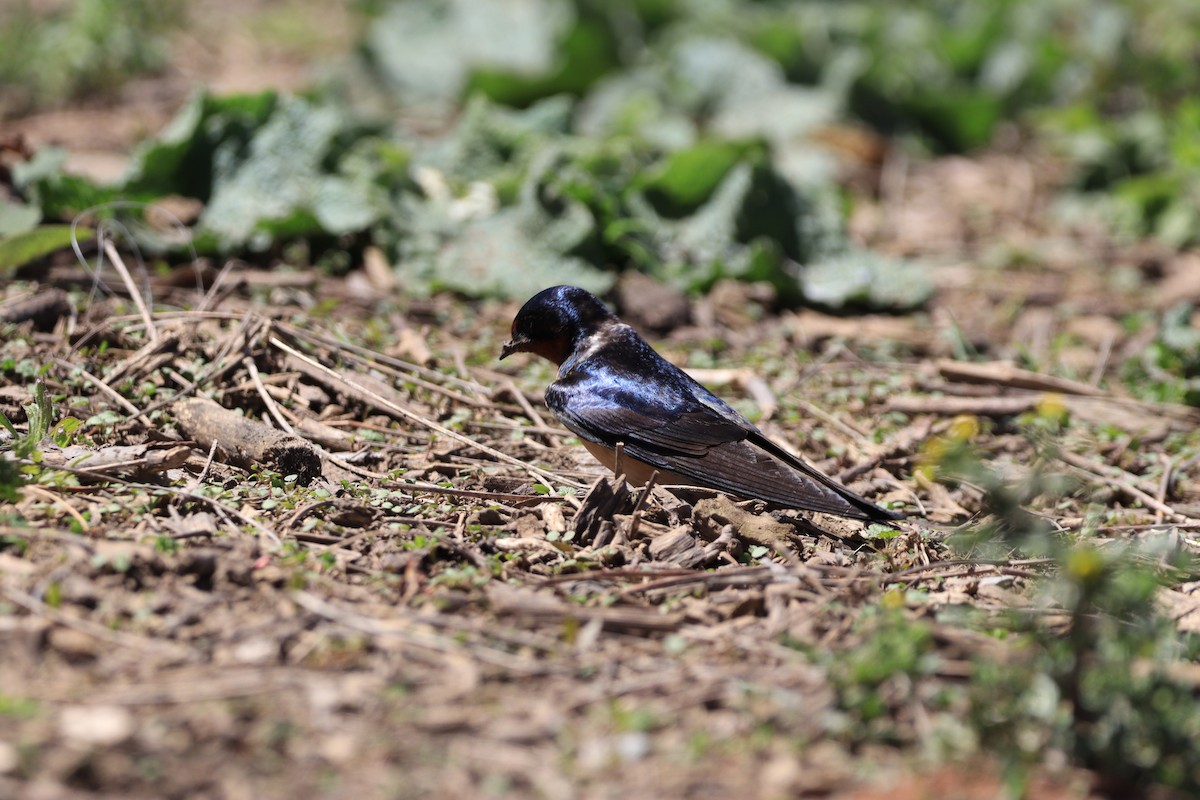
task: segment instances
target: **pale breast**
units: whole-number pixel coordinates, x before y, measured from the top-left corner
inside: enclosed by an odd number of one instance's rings
[[[654,472],[658,472],[656,485],[685,485],[692,486],[699,485],[695,480],[672,471],[659,468],[636,459],[624,453],[622,457],[621,471],[625,473],[627,482],[635,486],[644,486]],[[583,445],[601,464],[613,472],[618,473],[615,448],[584,440]]]

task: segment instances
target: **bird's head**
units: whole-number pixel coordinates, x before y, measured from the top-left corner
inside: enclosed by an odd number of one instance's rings
[[[525,303],[514,319],[510,339],[502,346],[501,359],[517,352],[531,352],[546,358],[556,364],[562,364],[579,343],[606,325],[615,322],[617,318],[595,296],[583,289],[572,286],[560,285],[543,290]]]

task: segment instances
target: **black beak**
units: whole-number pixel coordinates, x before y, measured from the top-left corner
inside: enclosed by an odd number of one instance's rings
[[[511,339],[505,342],[502,346],[500,360],[504,359],[513,353],[525,351],[528,344],[528,338],[515,335]]]

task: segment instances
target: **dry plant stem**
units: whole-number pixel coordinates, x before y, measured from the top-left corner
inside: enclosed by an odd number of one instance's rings
[[[245,321],[247,318],[245,313],[240,313],[221,311],[205,311],[198,309],[181,311],[164,311],[156,313],[155,320],[160,325],[167,322],[191,322],[198,319],[232,321]],[[138,324],[134,321],[141,319],[139,315],[115,315],[106,319],[106,323],[135,322],[125,329],[129,331],[141,330],[145,324]]]
[[[279,537],[271,530],[256,520],[243,514],[237,510],[224,505],[216,500],[194,492],[173,487],[135,482],[115,476],[106,476],[107,481],[135,489],[141,489],[151,493],[164,493],[180,499],[186,499],[206,505],[225,518],[232,518],[242,524],[255,528],[257,532],[277,547],[281,544]],[[53,469],[84,476],[88,474],[86,470],[65,466],[58,466]],[[22,459],[16,462],[36,466],[34,461]]]
[[[204,465],[201,471],[189,484],[187,490],[189,492],[194,492],[205,480],[214,460],[218,443],[214,440],[209,447],[209,452]]]
[[[1035,409],[1043,396],[1038,395],[1011,397],[900,396],[890,397],[885,404],[885,408],[890,411],[897,411],[909,414],[933,414],[949,416],[966,415],[994,417],[1012,416]]]
[[[380,409],[421,425],[440,434],[486,454],[500,461],[533,473],[543,481],[562,483],[575,488],[583,488],[582,484],[529,465],[518,459],[479,442],[405,408],[339,374],[334,370],[316,361],[295,349],[274,335],[269,338],[270,344],[322,374],[339,386]]]
[[[1141,503],[1146,507],[1174,520],[1182,522],[1195,522],[1195,519],[1175,510],[1137,487],[1129,480],[1106,474],[1104,466],[1091,462],[1084,458],[1067,450],[1060,450],[1058,458],[1089,477],[1099,480],[1128,497]],[[1110,466],[1111,471],[1117,469]]]
[[[105,376],[105,380],[111,383],[116,381],[137,366],[143,363],[161,352],[170,340],[165,341],[161,336],[148,342],[109,371]]]
[[[599,569],[582,573],[575,573],[545,577],[537,582],[534,586],[551,586],[576,583],[643,581],[663,577],[694,577],[698,574],[695,569],[685,568],[666,568],[649,571],[642,569],[630,569]]]
[[[870,449],[871,445],[865,434],[839,418],[816,405],[802,398],[795,398],[797,403],[805,412],[822,420],[836,428],[840,431],[859,447],[859,449],[865,451]]]
[[[80,370],[78,374],[115,402],[131,415],[139,413],[136,407],[117,392],[106,382],[84,370]],[[55,363],[70,373],[78,365],[73,365],[61,359],[55,359]]]
[[[1104,338],[1101,349],[1098,355],[1091,374],[1089,377],[1089,384],[1098,389],[1106,371],[1115,341],[1116,337],[1110,334]]]
[[[382,365],[409,376],[421,376],[430,384],[418,384],[470,405],[481,404],[490,405],[486,399],[489,390],[476,382],[450,375],[390,356],[373,351],[367,348],[295,328],[295,327],[277,322],[277,328],[286,335],[300,341],[305,341],[314,346],[323,346],[339,352],[351,354],[358,362],[378,368]],[[437,384],[438,380],[457,384],[460,388],[474,393],[482,398],[478,400],[447,389]]]
[[[667,589],[677,590],[681,587],[700,585],[709,590],[717,588],[755,586],[767,585],[775,582],[777,578],[769,567],[762,566],[753,567],[731,567],[711,572],[698,572],[691,570],[657,580],[652,579],[660,573],[640,573],[644,577],[650,577],[649,581],[622,589],[617,593],[621,596],[625,596],[657,592]]]
[[[297,436],[295,431],[282,415],[277,404],[267,391],[253,358],[247,355],[243,359],[243,363],[253,382],[259,395],[268,411],[281,429],[290,435]]]
[[[209,289],[194,310],[198,312],[204,312],[210,308],[215,308],[225,297],[218,298],[218,292],[222,287],[227,277],[234,267],[235,262],[231,259],[225,262]]]
[[[243,319],[238,329],[225,339],[217,355],[199,377],[192,381],[183,381],[180,389],[172,396],[161,399],[131,417],[130,422],[174,403],[186,397],[207,381],[215,379],[239,362],[235,360],[226,364],[226,359],[235,348],[240,349],[252,341],[265,321],[257,317],[248,317]]]
[[[151,315],[139,290],[123,260],[114,245],[111,239],[105,239],[103,246],[104,251],[112,262],[114,267],[122,279],[147,327],[147,332],[151,341],[157,343],[159,336]]]
[[[176,644],[111,629],[86,619],[76,617],[49,605],[31,595],[12,587],[0,584],[0,594],[8,598],[11,602],[24,608],[33,614],[84,633],[98,640],[119,646],[149,652],[154,652],[182,660],[190,660],[194,655],[193,651]]]
[[[65,510],[80,526],[83,531],[87,531],[90,527],[87,522],[77,510],[59,496],[40,486],[33,484],[28,484],[23,488],[31,494],[35,495]]]
[[[428,630],[426,626],[400,619],[380,620],[350,611],[304,591],[298,591],[291,594],[293,601],[302,608],[318,616],[352,629],[383,638],[394,638],[406,644],[445,654],[459,653],[466,647],[469,653],[477,659],[522,674],[541,672],[543,668],[536,660],[517,657],[503,651],[473,642],[461,642],[457,638],[441,636]]]
[[[1101,390],[1090,384],[1042,374],[1019,368],[1008,362],[994,362],[981,364],[943,359],[937,362],[938,373],[947,380],[970,383],[984,383],[1025,390],[1087,396],[1098,396],[1104,394]]]
[[[525,414],[533,423],[535,428],[538,432],[550,435],[555,435],[556,431],[545,422],[542,416],[538,413],[511,379],[506,383],[505,388]]]
[[[424,482],[398,483],[392,482],[383,487],[388,488],[413,491],[419,491],[450,496],[475,498],[495,501],[504,503],[555,502],[565,502],[566,498],[561,496],[532,495],[451,488]]]
[[[414,385],[443,396],[457,403],[476,408],[490,408],[494,405],[491,401],[465,395],[418,376],[410,372],[396,368],[388,364],[362,357],[356,354],[343,352],[342,355],[348,360],[392,376],[400,380]]]
[[[627,540],[635,540],[641,521],[641,515],[647,500],[652,493],[659,475],[656,469],[651,475],[635,503],[634,507],[632,511],[627,536]]]
[[[1162,465],[1163,471],[1156,498],[1160,503],[1164,503],[1169,492],[1173,476],[1174,461],[1163,452],[1159,457],[1160,464]],[[1159,510],[1157,518],[1161,522],[1163,514]]]

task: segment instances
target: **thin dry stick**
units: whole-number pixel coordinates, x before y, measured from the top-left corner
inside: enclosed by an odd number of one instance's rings
[[[505,388],[514,399],[529,419],[533,422],[534,426],[539,432],[551,435],[555,435],[555,430],[548,425],[516,385],[514,381],[510,380],[506,382]]]
[[[341,352],[340,355],[348,360],[378,371],[384,374],[389,374],[403,381],[444,396],[449,399],[461,404],[477,408],[489,408],[494,407],[494,403],[488,399],[471,397],[417,376],[411,372],[364,356],[349,352]]]
[[[230,258],[223,266],[210,287],[196,307],[194,311],[202,312],[206,311],[211,304],[215,307],[214,301],[217,296],[217,292],[222,286],[226,277],[231,271],[235,262]]]
[[[116,381],[135,366],[139,365],[160,351],[163,343],[161,339],[157,339],[148,342],[107,372],[105,379],[110,382]]]
[[[129,322],[140,319],[139,315],[116,315],[105,319],[102,323],[94,325],[87,333],[77,339],[69,349],[68,354],[74,354],[87,345],[104,330],[113,330],[118,323]],[[196,318],[205,319],[238,320],[245,321],[245,314],[236,314],[228,312],[209,312],[181,311],[179,312],[160,312],[156,318],[160,324],[167,321],[191,320]],[[145,325],[133,324],[124,329],[131,332],[142,329]]]
[[[806,412],[815,416],[836,428],[853,441],[862,449],[869,449],[872,445],[867,439],[865,434],[853,427],[848,423],[829,413],[812,403],[802,398],[795,398],[798,405],[803,408]]]
[[[176,393],[154,403],[131,417],[130,422],[182,399],[193,392],[202,383],[221,374],[233,365],[224,363],[241,336],[243,345],[257,335],[257,329],[266,322],[260,317],[251,316],[243,319],[239,328],[224,341],[216,356],[198,378],[193,381],[182,381],[182,386]]]
[[[625,596],[657,591],[669,588],[676,589],[680,587],[700,584],[709,589],[730,586],[754,585],[762,586],[777,582],[768,567],[756,566],[754,567],[731,567],[709,572],[692,572],[656,580],[649,580],[644,583],[626,587],[617,591],[618,596]],[[657,573],[642,573],[646,577],[653,578]]]
[[[645,485],[634,506],[631,517],[627,538],[630,541],[634,540],[641,521],[641,513],[648,499],[652,493],[657,480],[659,476],[658,470],[654,470]]]
[[[431,369],[400,359],[373,351],[364,347],[299,329],[283,323],[277,323],[277,327],[289,336],[316,346],[318,345],[354,355],[361,363],[365,361],[376,367],[383,365],[410,375],[420,375],[430,381],[444,381],[457,384],[461,388],[483,396],[488,394],[486,388],[477,383]]]
[[[300,607],[316,615],[349,628],[375,636],[397,639],[407,644],[443,653],[461,653],[466,646],[468,653],[477,659],[517,672],[536,672],[541,670],[540,663],[533,659],[521,658],[478,642],[463,642],[457,637],[446,637],[428,630],[426,626],[399,619],[381,620],[353,612],[304,591],[292,592],[291,599]]]
[[[1178,521],[1191,522],[1195,519],[1174,509],[1138,488],[1130,481],[1110,475],[1098,470],[1099,466],[1067,450],[1061,450],[1058,455],[1059,459],[1081,472],[1104,483],[1131,498],[1140,502],[1146,507]]]
[[[1115,340],[1115,336],[1109,335],[1105,338],[1089,378],[1088,384],[1099,389],[1099,385],[1105,374]]]
[[[139,409],[113,389],[104,381],[86,371],[81,369],[79,375],[96,387],[103,393],[112,399],[130,414],[137,414]],[[61,367],[68,370],[73,370],[79,365],[74,365],[61,359],[55,359],[56,363]]]
[[[157,343],[159,336],[151,315],[140,292],[127,268],[114,245],[112,239],[105,239],[103,248],[126,286],[135,304],[147,327],[147,331],[151,341]]]
[[[215,499],[190,491],[168,486],[129,481],[114,475],[103,475],[105,480],[132,488],[142,489],[151,493],[162,492],[176,497],[201,503],[211,508],[228,522],[232,518],[255,529],[276,546],[282,545],[279,536],[261,523],[237,510],[224,505]],[[92,475],[89,470],[61,465],[50,468],[56,470],[79,475]],[[16,459],[17,464],[35,465],[33,461],[26,459]]]
[[[245,312],[217,311],[205,311],[197,309],[177,311],[162,311],[156,313],[155,319],[158,324],[169,322],[191,322],[198,319],[233,321],[243,321],[247,318]],[[105,323],[131,322],[141,318],[137,315],[115,315],[106,319]],[[133,324],[124,329],[130,331],[140,330],[144,325]]]
[[[561,483],[577,488],[583,488],[583,484],[529,465],[514,457],[476,441],[405,408],[339,374],[334,370],[320,363],[295,349],[275,336],[269,336],[269,343],[286,353],[300,360],[325,375],[337,384],[351,388],[356,393],[380,407],[456,441],[485,453],[500,461],[533,473],[542,480]]]
[[[1159,453],[1159,460],[1163,467],[1163,472],[1157,493],[1157,500],[1165,505],[1165,501],[1169,491],[1173,475],[1173,461],[1169,456],[1164,453]],[[1159,512],[1157,518],[1161,521],[1163,513]]]
[[[247,356],[243,358],[243,363],[268,411],[275,420],[278,426],[290,435],[297,436],[295,431],[282,415],[275,401],[267,391],[253,358]]]
[[[66,502],[63,498],[41,487],[34,484],[28,484],[23,488],[30,493],[38,496],[65,510],[80,526],[83,531],[87,531],[90,527],[79,511]]]
[[[197,490],[204,481],[209,471],[214,460],[216,450],[219,442],[215,439],[211,445],[206,461],[201,471],[189,484],[186,491],[193,492]]]
[[[193,655],[192,651],[176,644],[135,635],[127,632],[112,629],[86,619],[75,617],[51,606],[31,595],[12,587],[0,585],[0,593],[6,596],[12,602],[39,616],[84,633],[101,641],[120,646],[150,652],[159,652],[177,658],[186,658]]]
[[[474,490],[445,487],[430,483],[419,482],[409,483],[392,483],[385,485],[385,488],[404,489],[452,496],[482,499],[498,502],[526,502],[535,501],[539,503],[544,502],[565,501],[566,497],[558,496],[532,495]]]

